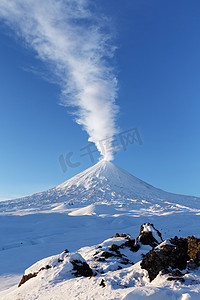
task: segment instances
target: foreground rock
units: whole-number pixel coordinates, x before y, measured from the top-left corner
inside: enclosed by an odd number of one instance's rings
[[[200,240],[194,237],[195,236],[191,236],[187,238],[180,238],[176,237],[166,241],[155,247],[145,255],[141,262],[141,267],[147,270],[149,275],[150,281],[156,278],[160,271],[163,273],[175,274],[182,275],[181,270],[185,270],[187,268],[195,268],[199,266],[200,260]],[[173,271],[178,269],[178,272]]]
[[[195,238],[194,236],[191,236],[187,238],[188,242],[188,254],[191,260],[193,260],[199,267],[200,259],[200,239]]]
[[[78,253],[70,253],[67,249],[59,255],[53,256],[40,261],[28,269],[27,269],[20,282],[19,287],[29,280],[39,276],[48,276],[55,273],[57,274],[65,272],[65,277],[69,279],[69,276],[84,277],[89,277],[107,273],[109,271],[114,271],[129,267],[133,265],[141,259],[143,254],[146,254],[150,249],[151,251],[153,245],[157,245],[162,238],[160,233],[155,228],[152,224],[146,223],[141,226],[140,234],[136,240],[131,237],[131,235],[123,233],[122,234],[116,233],[116,235],[100,244],[92,247],[85,247],[79,250]]]
[[[51,282],[52,278],[59,281],[61,277],[66,280],[78,277],[97,277],[100,281],[99,285],[105,287],[105,280],[101,277],[111,271],[116,272],[125,269],[123,274],[127,274],[127,269],[133,267],[137,262],[141,271],[144,269],[148,272],[149,280],[152,281],[156,278],[158,274],[168,274],[167,280],[170,281],[178,280],[184,282],[184,274],[200,265],[200,240],[192,236],[185,238],[172,238],[163,242],[161,234],[151,223],[143,223],[141,227],[139,235],[136,240],[129,235],[124,233],[120,234],[118,233],[113,237],[104,241],[103,243],[90,247],[85,247],[74,253],[70,253],[67,249],[62,253],[42,260],[27,269],[20,282],[19,287],[31,279],[32,283],[38,277]],[[129,279],[129,284],[134,279]]]
[[[59,273],[65,273],[66,279],[67,279],[73,276],[78,277],[82,276],[87,277],[93,276],[93,272],[87,263],[81,255],[77,253],[69,253],[65,251],[59,255],[43,259],[32,266],[28,269],[27,269],[20,282],[18,286],[19,287],[27,281],[37,276],[48,276],[55,273],[59,276]]]
[[[155,228],[153,224],[147,223],[143,223],[145,224],[141,225],[140,233],[137,239],[136,240],[137,244],[139,242],[143,244],[144,245],[149,245],[152,247],[154,247],[161,243],[163,241],[161,233]]]

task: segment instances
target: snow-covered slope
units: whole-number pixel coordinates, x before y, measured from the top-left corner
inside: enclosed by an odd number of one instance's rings
[[[99,243],[118,232],[125,232],[138,237],[138,228],[143,223],[149,222],[154,224],[162,233],[164,239],[178,235],[185,237],[192,235],[200,238],[199,228],[200,224],[200,198],[173,194],[158,189],[138,179],[110,162],[101,161],[95,165],[60,185],[47,191],[23,198],[0,202],[0,260],[1,264],[0,271],[0,297],[5,294],[5,300],[12,299],[7,297],[11,290],[5,290],[19,283],[25,269],[44,258],[60,253],[67,248],[72,253],[83,247],[89,247]],[[82,288],[82,282],[87,280],[91,289],[91,295],[97,295],[102,288],[97,284],[98,288],[92,284],[98,279],[95,277],[91,279],[73,279],[68,281],[69,285],[73,283],[73,292],[76,292],[76,287]],[[128,282],[133,274],[138,274],[137,265],[131,266],[129,275],[123,270],[117,270],[115,275],[120,277],[119,281]],[[66,289],[65,282],[57,285],[59,292],[64,283],[63,294],[65,297]],[[106,295],[102,294],[103,299],[109,299],[109,290],[106,288]],[[45,280],[44,281],[44,296],[49,286]],[[77,299],[73,293],[69,297],[64,299]],[[31,280],[22,290],[29,286],[31,293]],[[45,299],[53,299],[49,293]],[[151,292],[151,285],[147,290],[147,294]],[[117,299],[123,299],[120,293]],[[134,293],[134,299],[140,299],[140,295],[136,298]],[[109,271],[106,276],[109,282]],[[20,297],[16,299],[29,299]],[[127,299],[132,299],[130,294]],[[196,279],[200,280],[198,275]],[[94,296],[95,300],[99,298]]]
[[[87,206],[89,211],[91,210],[91,204],[97,205],[102,203],[110,205],[115,204],[129,206],[130,209],[133,208],[148,210],[155,213],[161,210],[164,212],[174,210],[174,209],[179,211],[200,209],[200,198],[169,193],[154,187],[137,178],[110,162],[102,160],[100,162],[63,183],[47,191],[30,196],[10,201],[1,202],[0,211],[11,213],[15,211],[16,209],[23,210],[23,213],[30,212],[37,210],[40,212],[52,209],[55,211],[63,211],[70,208]],[[95,207],[93,206],[93,213],[95,213]],[[83,214],[88,214],[85,210]]]
[[[120,299],[129,299],[140,300],[149,299],[176,300],[199,299],[200,283],[198,279],[200,275],[200,269],[196,267],[192,269],[186,266],[180,271],[171,268],[163,270],[158,270],[155,278],[150,281],[149,274],[150,268],[145,269],[144,264],[141,264],[144,256],[155,246],[154,251],[157,253],[168,246],[174,249],[179,249],[176,253],[177,259],[184,249],[172,244],[172,240],[162,242],[161,235],[151,224],[143,224],[139,236],[143,236],[143,240],[134,239],[129,235],[123,234],[112,237],[97,245],[90,247],[84,247],[75,252],[70,253],[67,249],[62,253],[40,260],[26,270],[18,286],[4,292],[0,293],[0,299],[5,300],[19,299],[26,300],[33,300],[37,299],[44,300],[68,300],[77,299],[81,300]],[[162,254],[166,263],[167,254]],[[154,241],[156,245],[150,245],[150,241]]]

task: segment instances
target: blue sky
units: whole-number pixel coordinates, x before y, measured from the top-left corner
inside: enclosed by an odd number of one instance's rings
[[[200,90],[200,1],[141,1],[97,0],[98,6],[103,13],[111,18],[114,41],[117,48],[113,62],[117,71],[118,85],[119,89],[117,101],[120,109],[117,119],[117,124],[122,132],[136,127],[140,134],[143,144],[129,144],[126,151],[121,150],[115,156],[114,163],[143,180],[155,186],[171,192],[200,196],[199,176],[200,164],[199,156],[200,150],[199,132]],[[83,153],[79,150],[88,145],[88,135],[74,122],[73,117],[69,112],[70,109],[59,105],[60,97],[60,89],[58,85],[48,81],[51,76],[37,57],[34,51],[23,46],[21,41],[16,39],[14,32],[10,31],[4,24],[0,22],[0,101],[1,105],[0,114],[0,137],[1,141],[0,154],[0,199],[12,198],[41,191],[54,186],[68,179],[93,164],[87,156],[79,157]],[[64,155],[73,151],[73,161],[81,164],[75,168],[69,168],[64,174],[59,162],[59,155]],[[95,152],[95,162],[99,161],[98,156]]]

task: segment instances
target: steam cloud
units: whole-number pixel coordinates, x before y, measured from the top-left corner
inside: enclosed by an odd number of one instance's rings
[[[39,0],[0,0],[0,18],[4,20],[8,26],[14,30],[18,37],[22,38],[28,46],[35,50],[39,58],[53,69],[61,88],[61,98],[64,105],[69,105],[75,107],[76,122],[81,125],[87,132],[89,136],[89,141],[95,143],[100,153],[107,161],[113,158],[112,151],[101,146],[98,142],[108,138],[112,145],[113,136],[117,133],[115,122],[118,107],[115,103],[117,91],[117,81],[115,77],[113,69],[109,64],[109,60],[113,55],[115,49],[111,44],[111,37],[105,25],[107,21],[105,17],[101,16],[94,12],[94,7],[89,9],[92,3],[87,0],[47,0],[43,1]]]

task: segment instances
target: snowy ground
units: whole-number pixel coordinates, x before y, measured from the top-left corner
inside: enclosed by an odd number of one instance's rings
[[[200,239],[200,199],[198,198],[171,194],[157,189],[141,181],[110,163],[101,162],[63,184],[49,191],[28,197],[10,201],[4,201],[0,203],[0,229],[1,233],[0,248],[0,299],[104,299],[142,299],[148,297],[148,299],[200,299],[199,288],[200,275],[198,270],[188,277],[184,284],[179,282],[167,282],[164,276],[159,276],[150,283],[146,274],[141,268],[137,258],[134,265],[122,270],[118,270],[91,278],[63,278],[56,281],[52,280],[44,280],[38,284],[34,280],[43,280],[36,277],[27,282],[19,288],[16,286],[27,268],[43,258],[61,253],[67,248],[71,252],[77,251],[81,248],[98,244],[111,237],[117,232],[131,234],[134,238],[138,236],[141,224],[148,222],[152,223],[161,231],[164,240],[173,236],[186,237],[193,234]],[[107,283],[105,288],[99,287],[99,281],[103,277]],[[131,282],[131,286],[126,288],[119,286],[122,282],[126,285]],[[78,252],[84,257],[83,249]]]

